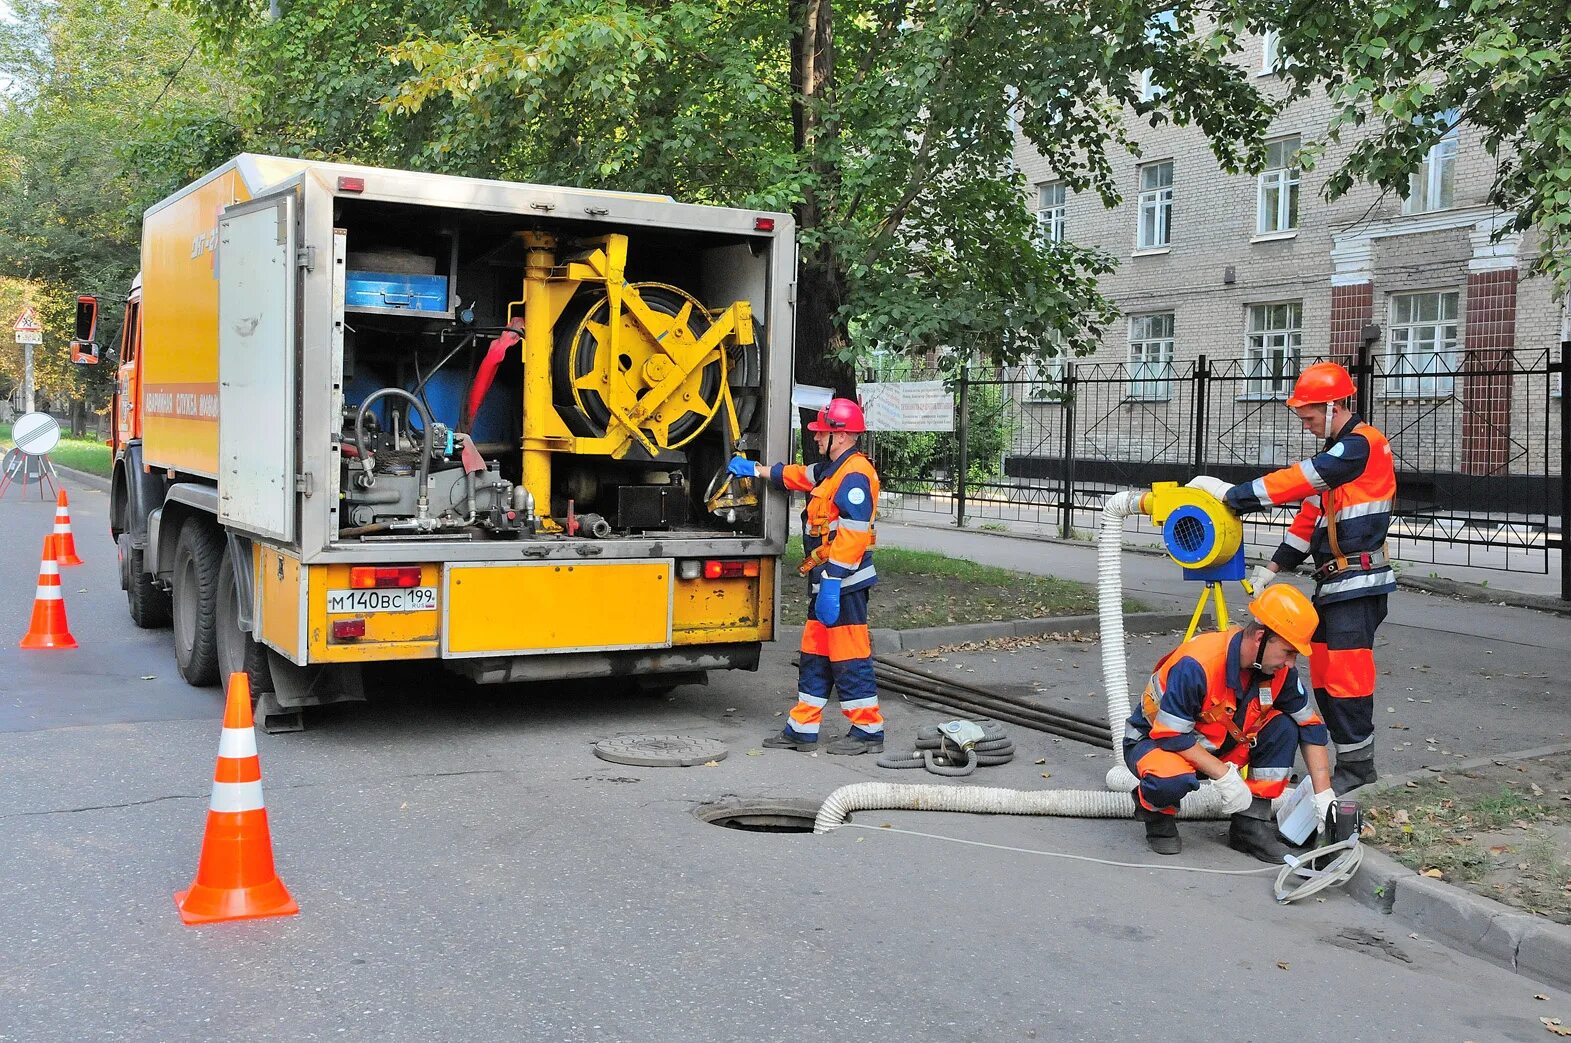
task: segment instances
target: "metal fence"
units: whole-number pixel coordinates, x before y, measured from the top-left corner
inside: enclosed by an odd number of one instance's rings
[[[945,376],[957,404],[955,433],[873,433],[870,449],[888,494],[886,510],[944,517],[958,525],[1001,526],[1087,539],[1107,493],[1208,473],[1236,483],[1308,457],[1320,449],[1283,401],[1294,377],[1278,360],[1202,357],[1192,361],[1131,364],[1066,360],[1048,369],[966,367]],[[1520,572],[1561,572],[1561,595],[1571,600],[1571,565],[1560,551],[1571,492],[1566,460],[1571,422],[1563,392],[1565,345],[1559,351],[1495,350],[1428,355],[1421,364],[1366,348],[1347,364],[1358,386],[1358,412],[1390,438],[1399,487],[1390,548],[1400,560]],[[1294,513],[1283,509],[1246,517],[1245,539],[1255,550],[1270,553]],[[907,372],[892,380],[940,379],[938,372]]]

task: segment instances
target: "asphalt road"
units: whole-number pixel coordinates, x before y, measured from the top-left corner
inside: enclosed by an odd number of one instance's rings
[[[857,827],[823,837],[735,832],[699,822],[693,809],[726,795],[822,798],[840,784],[891,775],[868,762],[756,749],[792,700],[789,649],[772,649],[763,669],[651,700],[592,685],[480,690],[430,674],[379,687],[373,703],[318,713],[304,734],[259,737],[278,868],[303,910],[293,919],[182,927],[170,898],[194,873],[221,712],[218,689],[189,689],[176,677],[166,632],[138,633],[127,619],[104,523],[105,496],[81,491],[72,505],[84,566],[65,573],[75,652],[19,652],[50,507],[0,499],[0,829],[0,1040],[957,1040],[1540,1040],[1540,1016],[1571,1018],[1571,998],[1417,936],[1340,895],[1281,909],[1270,899],[1268,879],[1122,869]],[[1149,857],[1134,823],[873,812],[855,820],[983,843],[1144,863]],[[722,739],[732,752],[714,768],[629,768],[594,759],[592,742],[627,732],[670,732]],[[1107,755],[1017,732],[1026,755],[976,781],[985,785],[1094,787]],[[1220,824],[1187,825],[1183,865],[1231,871],[1258,867],[1219,844]],[[938,715],[889,701],[891,744]]]

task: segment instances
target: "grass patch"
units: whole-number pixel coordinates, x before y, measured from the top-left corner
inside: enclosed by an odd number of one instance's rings
[[[1571,923],[1571,757],[1560,755],[1492,765],[1451,776],[1440,776],[1373,794],[1366,807],[1365,838],[1409,867],[1515,907],[1563,923]]]
[[[110,447],[95,439],[78,439],[62,436],[59,445],[48,455],[53,464],[108,478],[112,474],[113,454]],[[0,424],[0,453],[13,447],[10,424]]]
[[[935,552],[879,547],[874,551],[879,580],[871,601],[872,625],[898,629],[1095,613],[1096,590],[1089,585],[1048,576],[1041,576],[954,558]],[[800,538],[791,539],[785,557],[786,598],[791,598],[792,575],[803,557]],[[1145,607],[1132,599],[1125,599],[1125,611],[1142,611]]]

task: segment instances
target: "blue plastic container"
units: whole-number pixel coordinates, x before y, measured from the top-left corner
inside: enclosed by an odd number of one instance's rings
[[[447,276],[350,271],[346,275],[346,308],[352,310],[405,311],[420,313],[446,313],[451,311]]]

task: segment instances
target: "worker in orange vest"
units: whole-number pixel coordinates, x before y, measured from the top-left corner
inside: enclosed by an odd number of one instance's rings
[[[1313,782],[1316,818],[1322,822],[1335,797],[1330,778],[1326,726],[1318,715],[1296,669],[1297,657],[1310,654],[1310,640],[1318,623],[1317,612],[1303,592],[1285,584],[1265,590],[1248,605],[1253,620],[1245,626],[1197,635],[1160,660],[1137,707],[1127,719],[1123,746],[1125,762],[1140,782],[1133,792],[1136,818],[1145,823],[1147,842],[1156,853],[1171,855],[1182,850],[1175,817],[1181,799],[1199,787],[1201,775],[1213,780],[1230,817],[1229,846],[1268,862],[1279,862],[1292,850],[1277,831],[1270,802],[1284,792],[1300,749]]]
[[[1356,390],[1347,369],[1331,361],[1306,367],[1286,402],[1313,436],[1324,439],[1322,450],[1312,458],[1237,486],[1205,475],[1188,484],[1214,494],[1239,515],[1293,502],[1302,505],[1270,562],[1256,567],[1250,580],[1257,591],[1313,556],[1316,606],[1320,617],[1310,656],[1311,683],[1337,752],[1332,786],[1342,793],[1375,781],[1373,710],[1376,672],[1373,650],[1375,631],[1386,616],[1388,595],[1397,586],[1386,544],[1396,493],[1393,453],[1386,435],[1361,419],[1348,405]]]
[[[727,465],[732,476],[764,478],[785,489],[809,493],[803,517],[804,575],[809,578],[812,597],[801,643],[797,700],[782,732],[764,739],[763,746],[804,751],[817,750],[822,712],[832,691],[838,694],[841,709],[851,725],[847,735],[828,745],[826,753],[843,756],[883,751],[883,723],[878,700],[868,622],[868,595],[877,580],[873,562],[874,529],[880,480],[871,462],[856,446],[866,427],[862,406],[851,399],[835,398],[807,425],[825,462],[805,466],[777,463],[768,467],[737,456]]]

